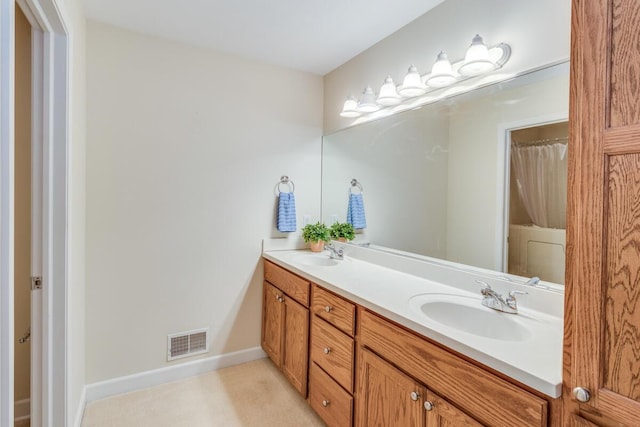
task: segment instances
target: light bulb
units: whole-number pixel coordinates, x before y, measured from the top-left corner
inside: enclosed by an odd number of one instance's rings
[[[451,64],[446,54],[442,51],[438,54],[437,59],[432,68],[431,74],[426,83],[429,87],[439,88],[448,86],[452,84],[456,81],[455,75],[453,73]]]
[[[467,50],[463,64],[458,71],[462,76],[473,76],[494,70],[496,66],[495,62],[491,60],[487,46],[485,45],[481,36],[477,34],[475,35],[470,46]]]
[[[401,98],[397,91],[395,84],[391,76],[387,76],[383,84],[380,89],[378,98],[377,99],[377,103],[384,106],[391,106],[399,104],[401,102]]]
[[[357,101],[354,96],[349,96],[345,102],[342,110],[340,114],[341,117],[350,118],[354,118],[360,116],[361,114],[357,109],[358,105]]]
[[[364,113],[369,113],[377,111],[379,108],[375,101],[375,94],[370,86],[367,86],[363,92],[362,96],[358,104],[357,111]]]
[[[405,97],[413,97],[421,95],[426,92],[426,88],[422,81],[421,77],[414,65],[411,65],[408,70],[403,82],[402,86],[398,88],[398,92]]]

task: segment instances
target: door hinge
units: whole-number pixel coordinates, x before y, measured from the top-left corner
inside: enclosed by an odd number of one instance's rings
[[[42,289],[42,278],[39,276],[35,276],[31,277],[31,290]]]

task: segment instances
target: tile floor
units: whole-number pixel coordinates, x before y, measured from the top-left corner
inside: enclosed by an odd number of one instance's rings
[[[208,373],[176,382],[166,384],[89,403],[86,407],[82,427],[212,427],[259,426],[288,427],[325,426],[322,422],[268,358]]]

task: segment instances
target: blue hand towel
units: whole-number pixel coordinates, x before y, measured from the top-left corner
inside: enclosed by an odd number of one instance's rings
[[[358,193],[356,194],[350,193],[349,198],[348,208],[347,215],[347,222],[353,225],[354,229],[363,229],[367,227],[366,222],[363,199],[362,193]]]
[[[293,193],[281,193],[279,195],[277,223],[277,229],[281,232],[296,232],[296,219],[295,198]]]

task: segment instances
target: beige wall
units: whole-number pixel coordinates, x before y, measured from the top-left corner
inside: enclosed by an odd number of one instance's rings
[[[17,341],[30,326],[30,291],[31,261],[31,101],[31,26],[18,6],[16,8],[15,28],[16,32],[15,81],[15,260],[15,288],[15,336]],[[30,398],[30,343],[19,344],[16,340],[15,353],[14,382],[15,402]]]
[[[409,65],[415,64],[423,75],[429,72],[439,51],[444,49],[449,55],[451,60],[461,59],[473,36],[478,33],[484,37],[485,42],[491,45],[500,42],[509,42],[513,50],[511,59],[500,72],[509,74],[531,69],[549,63],[568,59],[570,43],[570,0],[515,1],[511,0],[448,0],[325,76],[324,130],[325,134],[347,126],[354,120],[338,117],[347,96],[352,95],[359,97],[367,83],[377,92],[386,76],[391,75],[397,84],[401,83]]]
[[[87,383],[91,383],[166,366],[166,334],[205,327],[210,329],[211,351],[204,357],[260,346],[262,266],[260,260],[262,238],[280,236],[274,229],[274,185],[284,173],[295,182],[298,219],[306,214],[315,222],[320,216],[320,159],[322,124],[322,77],[253,62],[88,21],[87,46],[88,143],[87,148]]]

